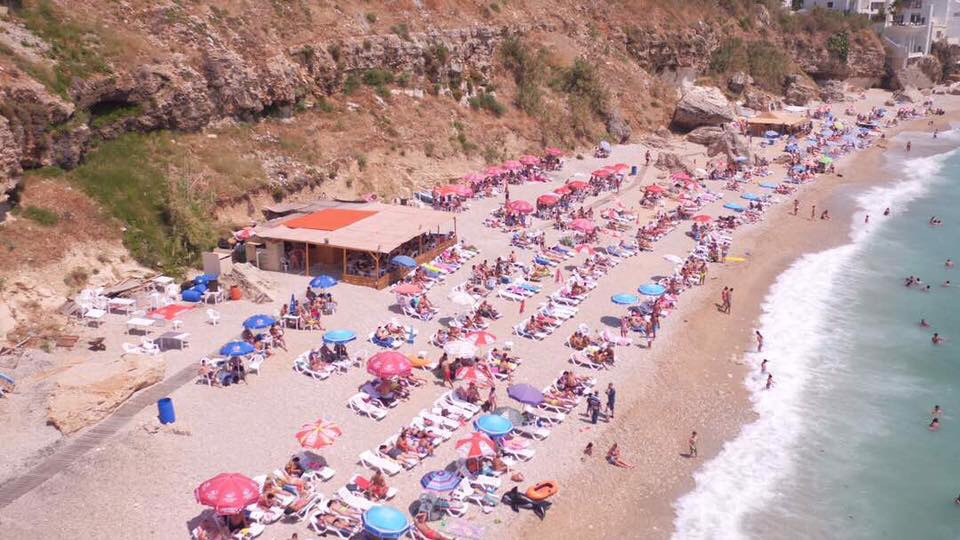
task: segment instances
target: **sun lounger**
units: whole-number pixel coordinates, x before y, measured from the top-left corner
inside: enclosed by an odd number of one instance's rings
[[[249,361],[246,368],[248,373],[256,372],[259,376],[261,366],[265,360],[265,356],[261,354],[257,354],[252,357]]]
[[[367,395],[363,393],[358,393],[348,399],[348,406],[360,415],[369,417],[379,421],[387,416],[387,411],[379,406],[373,404],[372,401],[368,401]]]
[[[472,413],[472,415],[480,414],[481,408],[478,406],[460,399],[456,396],[454,391],[449,391],[441,397],[450,404]]]
[[[309,376],[312,378],[319,380],[325,380],[336,370],[331,366],[326,367],[320,371],[311,370],[309,366],[308,354],[306,353],[294,360],[293,369],[298,372]]]
[[[529,406],[524,406],[524,411],[529,414],[534,416],[541,422],[553,425],[558,425],[566,419],[566,414],[562,412],[552,412],[545,409],[540,409]]]
[[[365,511],[377,506],[377,504],[365,498],[355,494],[344,486],[337,491],[337,498],[349,506],[359,511]]]
[[[510,290],[506,288],[497,288],[496,295],[501,298],[506,298],[506,299],[519,302],[525,300],[526,296]]]
[[[404,314],[411,317],[421,320],[428,321],[432,319],[437,313],[437,310],[434,309],[422,314],[413,308],[409,306],[404,305],[402,309]]]
[[[351,527],[347,529],[342,529],[324,524],[319,517],[326,514],[332,514],[331,512],[318,512],[311,515],[309,528],[323,536],[332,535],[345,540],[353,538],[362,532],[362,524],[351,517],[334,514],[339,518],[351,523]]]
[[[123,352],[121,355],[122,356],[129,354],[147,354],[142,347],[132,344],[124,342],[121,345]]]
[[[542,340],[548,336],[548,334],[543,332],[539,332],[533,333],[527,332],[524,328],[524,322],[514,326],[513,331],[516,335],[530,339]]]
[[[359,463],[370,469],[379,471],[392,476],[401,472],[403,468],[400,464],[395,461],[381,457],[368,450],[366,450],[359,455]]]
[[[456,431],[462,424],[459,422],[443,416],[429,412],[424,409],[420,411],[419,416],[451,432]]]
[[[479,505],[484,513],[492,512],[497,503],[496,499],[490,496],[485,492],[479,491],[472,488],[467,482],[462,482],[455,490],[450,493],[451,498],[458,501],[465,502],[470,502]]]
[[[551,433],[549,429],[532,425],[514,426],[514,432],[520,435],[540,441],[544,440],[549,437],[550,433]]]
[[[362,492],[369,483],[369,480],[358,473],[355,473],[348,481],[347,483],[356,485],[360,491],[360,496],[370,501]],[[395,497],[399,491],[397,488],[389,487],[384,499],[385,500],[389,500]],[[350,491],[348,487],[346,491]],[[370,502],[376,502],[375,500]]]
[[[607,364],[598,363],[594,362],[581,352],[577,351],[570,354],[570,362],[579,366],[595,370],[607,369]]]
[[[458,421],[465,422],[471,418],[472,416],[469,411],[464,410],[454,406],[441,399],[438,399],[431,410],[431,414],[442,417],[448,418],[452,416],[456,417]],[[448,415],[445,417],[443,415],[444,411]]]
[[[501,446],[501,452],[508,455],[515,457],[523,461],[528,461],[533,458],[535,454],[535,450],[531,448],[510,448],[506,446]]]

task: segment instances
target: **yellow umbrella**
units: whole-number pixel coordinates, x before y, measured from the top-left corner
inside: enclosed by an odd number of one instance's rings
[[[410,353],[412,354],[407,355],[410,360],[412,366],[420,368],[430,365],[433,362],[424,355]]]

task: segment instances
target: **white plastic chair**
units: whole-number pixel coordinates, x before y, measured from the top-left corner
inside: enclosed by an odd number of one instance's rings
[[[219,312],[213,309],[207,309],[208,319],[211,325],[215,326],[219,323],[221,316]]]

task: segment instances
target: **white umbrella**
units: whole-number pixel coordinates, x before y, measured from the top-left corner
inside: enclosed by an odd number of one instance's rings
[[[680,257],[672,254],[668,254],[663,256],[664,259],[670,262],[677,264],[682,264],[685,260]]]
[[[475,345],[467,341],[462,340],[458,340],[447,343],[444,347],[444,352],[455,358],[469,358],[475,356],[477,349]]]
[[[476,303],[477,299],[471,295],[463,291],[454,291],[447,297],[450,301],[457,305],[464,306],[472,306]]]

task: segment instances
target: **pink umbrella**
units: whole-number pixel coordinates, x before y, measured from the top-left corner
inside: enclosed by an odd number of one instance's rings
[[[496,443],[486,434],[478,432],[474,432],[469,436],[457,441],[455,446],[460,457],[466,459],[486,457],[495,455],[497,451]]]
[[[692,218],[693,221],[700,223],[706,223],[711,221],[712,220],[711,216],[700,214],[702,215],[697,215]]]
[[[684,171],[677,171],[671,174],[671,178],[675,180],[687,181],[691,180],[691,176]]]
[[[519,158],[520,162],[525,165],[538,165],[540,162],[540,158],[536,156],[530,155],[524,155]]]
[[[559,200],[558,196],[554,194],[543,194],[536,199],[538,203],[544,206],[552,206],[556,204]]]
[[[194,494],[198,503],[212,507],[219,515],[232,515],[240,513],[247,505],[254,503],[259,499],[260,491],[258,484],[244,475],[237,473],[222,473],[203,482],[195,489]]]
[[[528,202],[521,200],[513,200],[505,205],[507,209],[513,212],[523,214],[528,214],[534,212],[534,207]]]
[[[565,185],[557,187],[553,190],[555,194],[562,195],[569,194],[572,190],[571,188]]]
[[[463,180],[469,183],[474,183],[483,181],[485,178],[481,173],[472,172],[464,175]]]
[[[456,373],[456,379],[463,382],[472,383],[482,387],[488,387],[493,386],[493,382],[490,376],[477,366],[461,367]]]
[[[521,162],[516,160],[507,160],[500,166],[507,170],[517,170],[522,168]]]
[[[581,219],[576,219],[570,224],[570,228],[587,234],[591,233],[596,229],[596,225],[591,221],[586,219],[580,218]]]
[[[666,191],[663,187],[656,184],[652,184],[645,187],[645,191],[649,193],[662,193]]]
[[[571,180],[566,183],[567,187],[573,190],[580,190],[585,188],[589,186],[589,183],[579,180]]]
[[[495,166],[491,166],[486,168],[483,172],[485,176],[489,177],[490,176],[499,176],[505,172],[501,167]]]
[[[451,195],[449,194],[465,197],[473,196],[473,191],[470,187],[460,184],[450,184],[448,185],[433,189],[435,192],[441,195]]]
[[[585,252],[589,255],[595,255],[595,249],[588,244],[580,244],[575,247],[575,251],[578,253],[582,253]]]
[[[563,155],[564,153],[561,149],[554,147],[549,147],[545,149],[545,151],[546,155],[554,157],[559,157]]]
[[[367,362],[367,372],[381,378],[386,378],[409,375],[412,369],[412,365],[409,358],[404,354],[394,351],[384,351],[376,354],[369,358]]]
[[[591,176],[602,177],[606,177],[613,173],[609,169],[605,168],[602,168],[597,170],[596,170],[591,173]]]
[[[618,172],[624,170],[628,168],[628,165],[624,163],[618,163],[608,167]]]
[[[485,346],[494,343],[497,339],[495,335],[489,332],[480,330],[468,333],[466,337],[468,341],[478,346]]]
[[[305,448],[318,449],[333,444],[336,438],[342,437],[342,430],[338,425],[328,420],[320,419],[315,422],[303,425],[300,431],[295,435],[301,446]]]
[[[394,288],[394,293],[402,295],[411,295],[418,294],[422,292],[422,288],[418,285],[413,283],[403,283]]]

